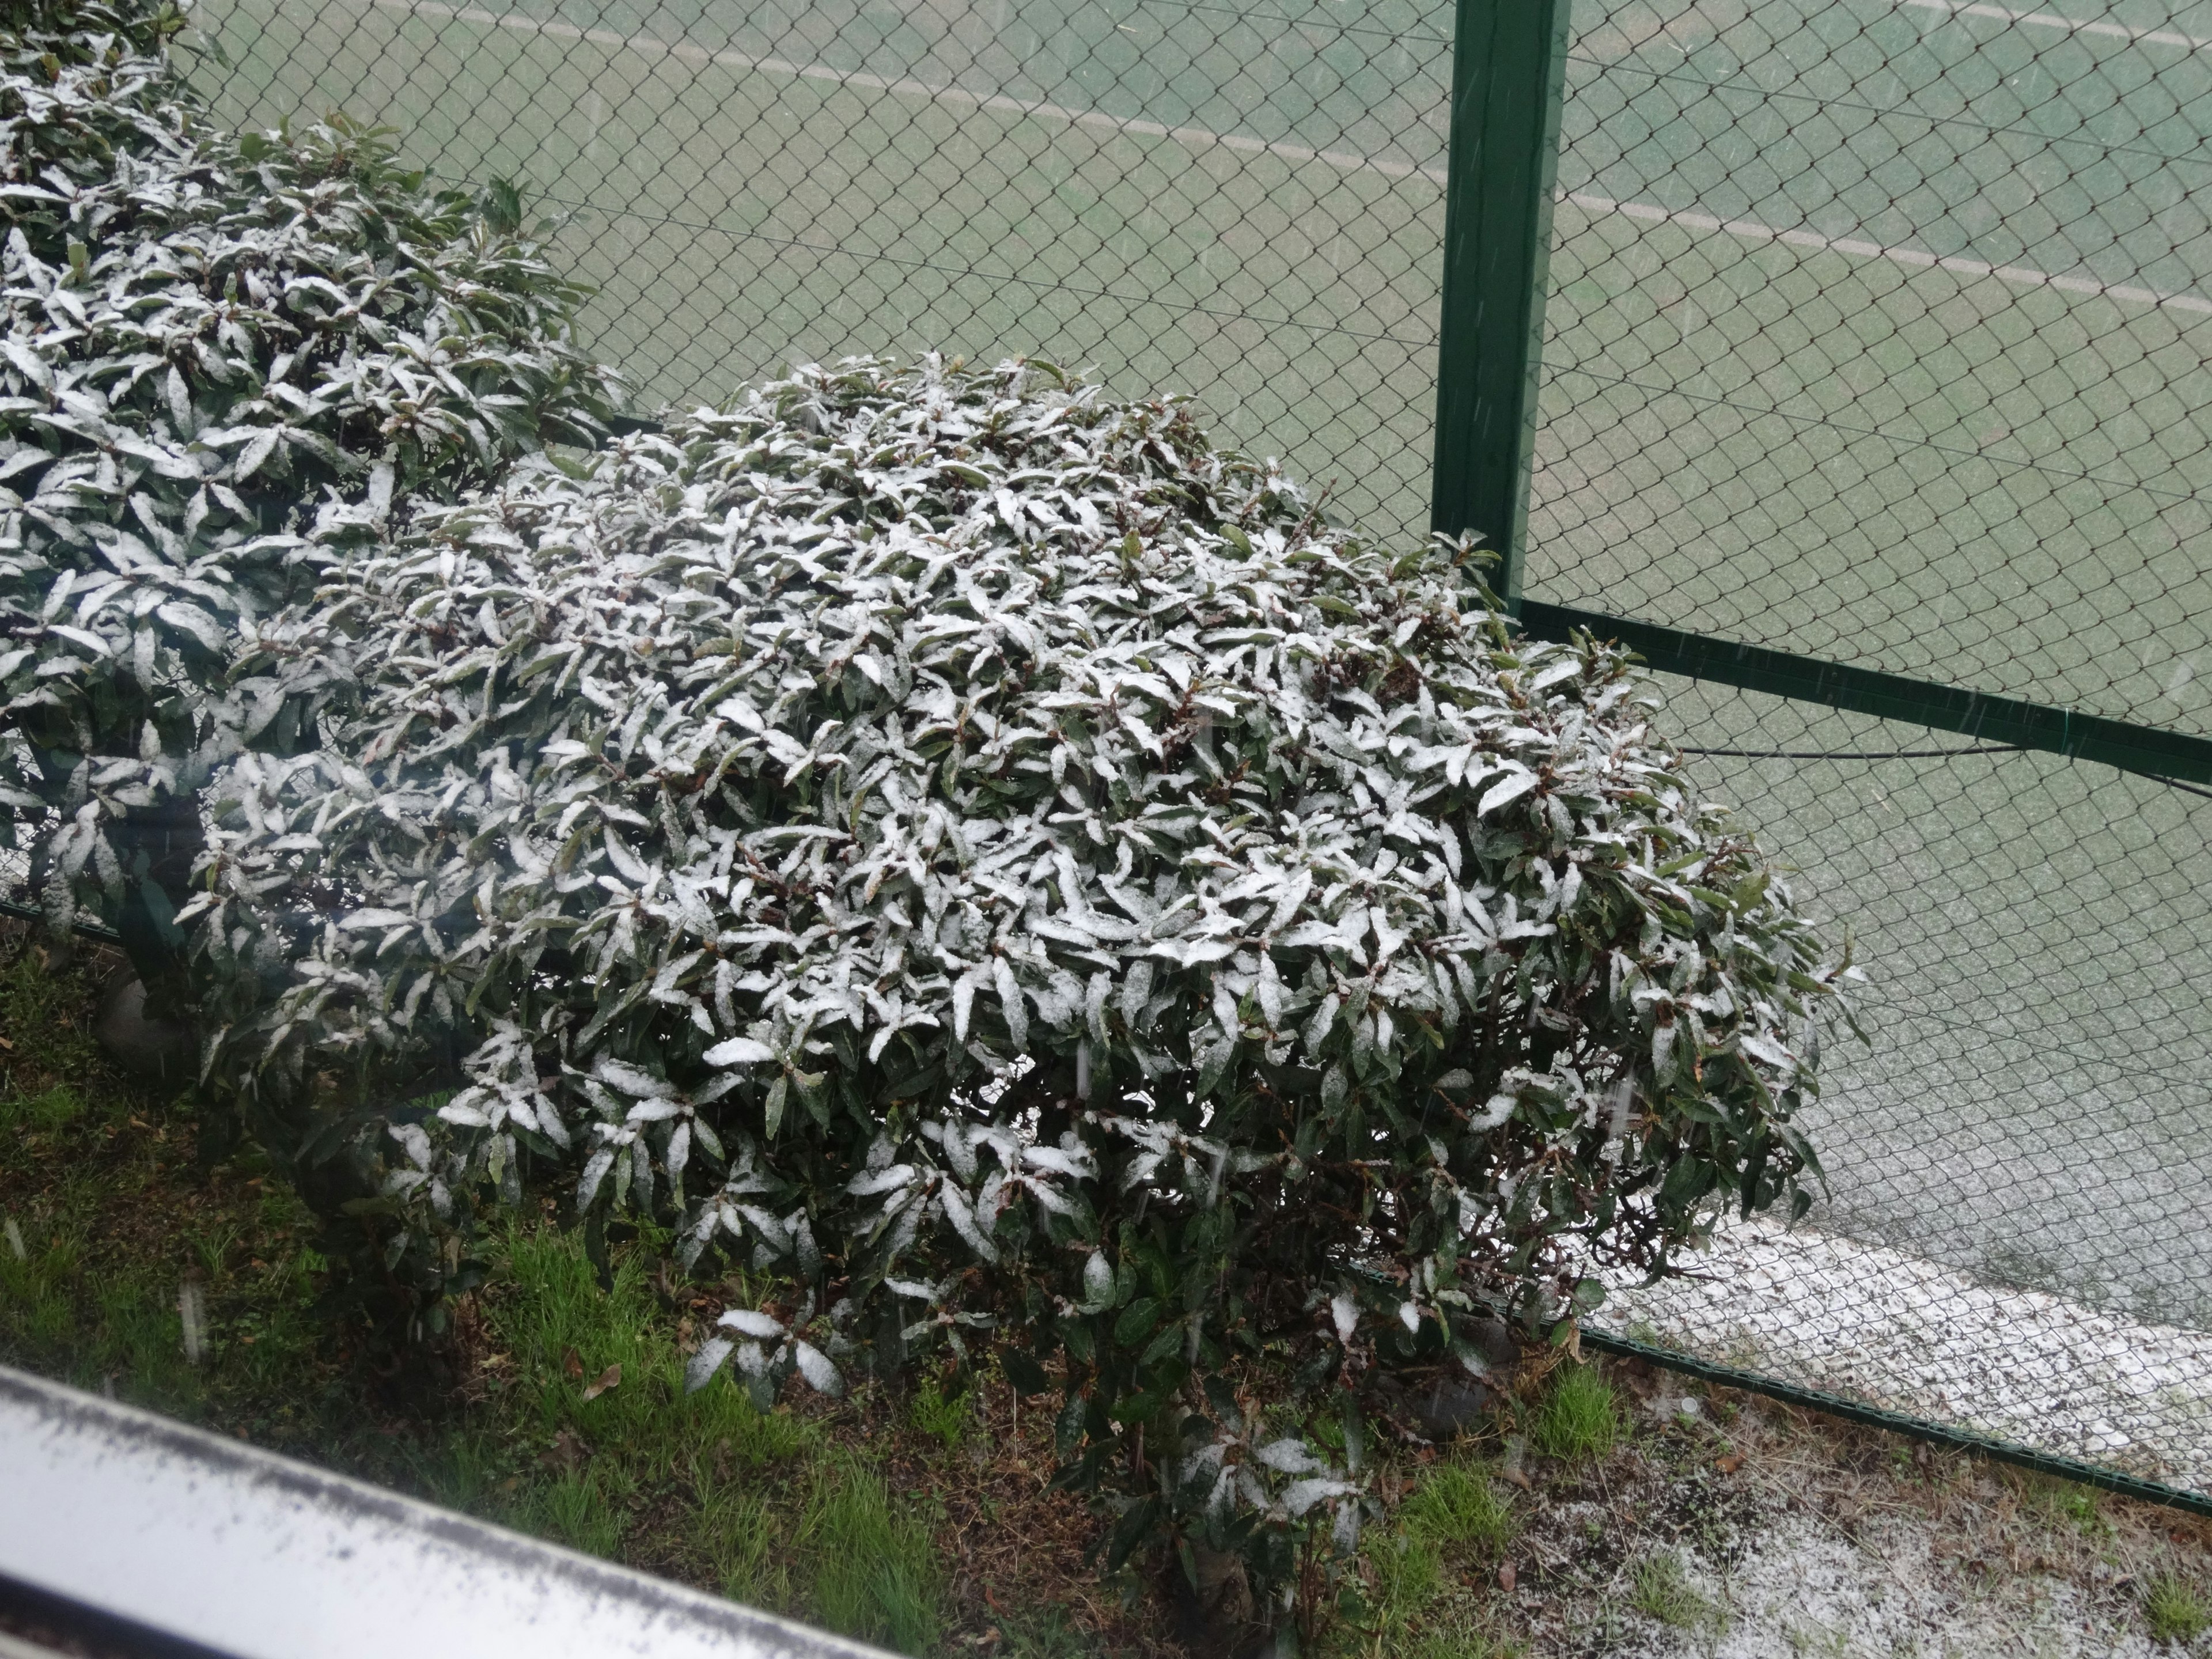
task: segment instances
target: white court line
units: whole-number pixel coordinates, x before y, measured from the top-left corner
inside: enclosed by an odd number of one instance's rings
[[[1174,126],[1048,102],[978,94],[954,86],[837,69],[726,50],[716,51],[645,35],[632,35],[426,0],[368,0],[375,9],[491,26],[518,33],[581,40],[650,56],[664,56],[690,63],[744,69],[1114,132],[1168,138],[1194,148],[1218,147],[1242,153],[1272,155],[1292,161],[1324,163],[1346,172],[1370,172],[1395,179],[1425,177],[1443,183],[1442,169],[1186,126]]]
[[[2079,20],[2049,12],[2021,10],[1990,3],[1966,3],[1961,0],[1898,0],[1902,7],[2081,33],[2181,47],[2192,52],[2212,48],[2212,40],[2168,30],[2137,28],[2110,21]]]
[[[1782,229],[1748,221],[1726,220],[1697,211],[1669,210],[1577,191],[1561,193],[1558,198],[1595,214],[1619,215],[1644,223],[1676,225],[1696,231],[1721,232],[1752,240],[1771,240],[1808,250],[1883,259],[1911,269],[1936,269],[1969,276],[1989,276],[2020,287],[2048,287],[2059,291],[2154,305],[2198,314],[2212,315],[2212,300],[2129,285],[2105,283],[2091,278],[2056,275],[2014,265],[1997,265],[1955,256],[1939,256],[1917,249],[1884,246],[1856,239],[1829,237],[1805,229]]]
[[[1173,126],[1048,102],[974,93],[957,87],[691,45],[427,0],[368,0],[372,7],[408,15],[441,18],[533,35],[580,40],[644,55],[772,74],[1116,133],[1169,139],[1194,149],[1218,148],[1400,179],[1419,178],[1443,185],[1446,170],[1188,126]],[[2212,301],[2190,295],[2117,284],[1848,239],[1609,198],[1586,192],[1559,192],[1556,198],[1593,213],[1618,215],[1642,223],[1665,224],[1861,258],[1881,258],[1909,269],[1937,269],[1963,276],[1991,277],[2018,287],[2044,288],[2212,316]],[[1902,3],[1972,13],[1999,13],[2009,17],[2044,16],[1943,0],[1901,0]]]

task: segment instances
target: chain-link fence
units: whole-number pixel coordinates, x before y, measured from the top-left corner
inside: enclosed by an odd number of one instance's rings
[[[1570,30],[1525,591],[1531,599],[1912,680],[2191,736],[2212,729],[2198,668],[2212,668],[2212,7],[2094,3],[2036,12],[1942,0],[1580,0]],[[1796,860],[1820,910],[1854,928],[1874,975],[1863,1005],[1869,1042],[1832,1042],[1814,1137],[1828,1152],[1832,1196],[1796,1239],[1751,1225],[1723,1236],[1712,1282],[1621,1298],[1614,1328],[1834,1392],[2199,1490],[2212,1489],[2212,1000],[2205,791],[2003,743],[1711,684],[1678,687],[1673,712],[1705,782]]]
[[[242,122],[338,111],[400,129],[411,158],[450,176],[511,178],[542,210],[566,220],[558,244],[599,296],[584,321],[596,348],[635,376],[641,403],[719,398],[761,374],[859,351],[1044,356],[1135,389],[1171,386],[1201,396],[1217,428],[1288,458],[1347,515],[1403,531],[1425,515],[1449,29],[1409,0],[1346,8],[1316,0],[1260,9],[1198,0],[937,0],[897,5],[881,0],[531,0],[488,9],[426,0],[206,0],[198,30],[223,55],[200,76],[223,116]]]
[[[1711,1276],[1619,1295],[1602,1319],[1615,1335],[2203,1494],[2212,1489],[2212,1030],[2204,793],[2079,757],[2064,710],[2185,738],[2212,732],[2211,375],[2212,3],[2081,0],[2074,14],[1931,0],[1579,0],[1570,30],[1524,586],[1534,612],[1595,613],[1772,651],[1918,683],[1861,709],[1952,697],[1940,729],[1705,680],[1662,678],[1701,782],[1741,809],[1871,966],[1864,1042],[1832,1031],[1817,1122],[1832,1193],[1796,1234],[1748,1223],[1723,1231]],[[599,295],[585,320],[592,347],[633,374],[641,404],[714,397],[789,362],[867,351],[1044,356],[1133,391],[1192,392],[1215,428],[1328,488],[1336,514],[1395,537],[1426,527],[1435,417],[1454,9],[1434,0],[522,0],[484,9],[422,0],[202,0],[198,80],[235,122],[345,113],[400,128],[407,153],[444,175],[514,179]],[[1975,739],[1961,691],[2027,701],[2031,746]]]

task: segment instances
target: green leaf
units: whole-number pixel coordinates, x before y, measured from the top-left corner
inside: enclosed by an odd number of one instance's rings
[[[1183,1346],[1187,1334],[1181,1324],[1168,1324],[1161,1327],[1145,1348],[1139,1359],[1139,1366],[1150,1367]]]
[[[1200,1064],[1192,1091],[1194,1099],[1204,1099],[1212,1094],[1222,1079],[1236,1053],[1238,1044],[1233,1036],[1224,1037],[1210,1046],[1200,1058]]]
[[[1105,1562],[1105,1571],[1110,1574],[1118,1571],[1138,1550],[1150,1540],[1158,1521],[1158,1501],[1149,1496],[1133,1504],[1119,1519],[1112,1530]]]
[[[491,231],[501,235],[513,235],[520,229],[524,216],[524,208],[520,191],[510,180],[494,179],[487,182],[478,198],[478,211]]]
[[[1341,1352],[1332,1346],[1322,1346],[1302,1360],[1292,1374],[1291,1390],[1294,1397],[1309,1395],[1325,1387],[1334,1378],[1342,1359]]]
[[[1133,1302],[1121,1312],[1116,1320],[1114,1329],[1114,1339],[1117,1346],[1126,1348],[1143,1340],[1156,1328],[1161,1315],[1161,1306],[1154,1297],[1144,1297]]]
[[[1034,1357],[1022,1349],[1009,1346],[1000,1351],[1000,1366],[1017,1395],[1031,1395],[1045,1392],[1052,1386],[1048,1374]]]
[[[1748,1218],[1759,1202],[1760,1183],[1767,1164],[1770,1146],[1767,1137],[1762,1133],[1755,1136],[1752,1152],[1742,1170],[1739,1185],[1741,1217]]]
[[[1057,1418],[1054,1431],[1054,1443],[1058,1455],[1064,1462],[1073,1458],[1084,1442],[1089,1401],[1079,1393],[1069,1397]]]

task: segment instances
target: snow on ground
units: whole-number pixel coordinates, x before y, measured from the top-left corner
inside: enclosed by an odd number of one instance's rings
[[[1690,1276],[1639,1289],[1633,1275],[1614,1279],[1595,1325],[1786,1380],[2199,1490],[2212,1490],[2212,1334],[2130,1322],[2039,1291],[1990,1288],[1954,1270],[1887,1249],[1756,1218],[1723,1224]]]
[[[1612,1365],[1606,1371],[1639,1430],[1601,1462],[1538,1465],[1497,1578],[1498,1599],[1481,1572],[1469,1585],[1472,1621],[1544,1659],[2212,1659],[2212,1632],[2164,1649],[2151,1641],[2146,1598],[2159,1582],[2212,1595],[2212,1525],[2166,1510],[2111,1498],[1981,1460],[1875,1433],[1644,1367]]]
[[[1790,1516],[1763,1530],[1724,1571],[1686,1551],[1683,1581],[1712,1611],[1674,1630],[1642,1619],[1620,1651],[1646,1659],[2148,1659],[2173,1651],[2156,1645],[2133,1620],[2123,1620],[2076,1583],[2052,1576],[2025,1573],[1980,1586],[1966,1583],[1931,1551],[1926,1528],[1893,1527],[1855,1540],[1812,1516]]]

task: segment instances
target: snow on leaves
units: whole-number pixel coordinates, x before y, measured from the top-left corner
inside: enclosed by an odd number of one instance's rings
[[[349,544],[323,588],[321,649],[359,692],[314,753],[234,763],[192,914],[215,994],[214,1072],[291,1111],[340,1079],[361,1110],[401,1098],[453,1052],[469,1084],[435,1118],[455,1194],[531,1156],[579,1170],[579,1206],[653,1209],[675,1221],[687,1263],[714,1251],[796,1278],[842,1310],[823,1348],[736,1320],[694,1360],[695,1383],[727,1361],[829,1377],[845,1352],[994,1328],[1063,1358],[1063,1454],[1077,1461],[1173,1397],[1225,1424],[1212,1384],[1232,1354],[1282,1343],[1310,1389],[1463,1346],[1465,1322],[1487,1308],[1538,1322],[1571,1304],[1579,1251],[1659,1270],[1723,1200],[1767,1206],[1811,1164],[1793,1116],[1813,1079],[1795,1034],[1838,976],[1754,847],[1686,794],[1619,653],[1516,638],[1460,545],[1389,556],[1330,526],[1277,470],[1214,450],[1179,405],[1121,403],[1042,365],[961,367],[814,368],[582,459],[526,461],[498,485]],[[1289,1527],[1324,1503],[1339,1532],[1357,1525],[1354,1480],[1279,1431],[1241,1451],[1184,1453],[1199,1516],[1234,1497]],[[434,1157],[396,1160],[428,1188]]]
[[[343,125],[235,137],[210,129],[166,56],[177,12],[126,1],[117,6],[40,5],[50,31],[0,34],[0,185],[9,206],[0,276],[0,796],[11,809],[76,813],[90,799],[106,818],[194,789],[239,746],[295,747],[341,665],[271,621],[288,600],[307,593],[336,547],[378,530],[422,491],[447,497],[549,440],[596,441],[611,386],[568,338],[567,315],[577,293],[526,245],[492,232],[465,195],[431,192],[373,135]]]

